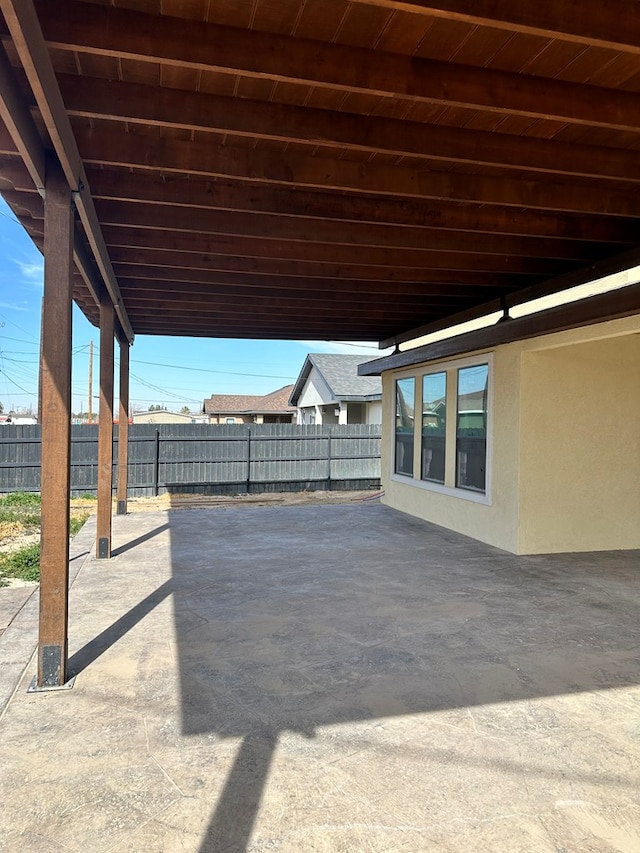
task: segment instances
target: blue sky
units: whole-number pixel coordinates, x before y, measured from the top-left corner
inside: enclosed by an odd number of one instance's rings
[[[308,352],[341,352],[380,355],[378,348],[346,343],[313,341],[265,341],[138,336],[131,351],[131,401],[138,408],[147,408],[152,404],[162,404],[177,411],[185,405],[198,411],[204,398],[216,393],[265,394],[295,381]],[[0,198],[0,399],[6,411],[37,408],[38,364],[41,301],[43,286],[43,259],[6,204]],[[74,305],[73,333],[72,409],[86,411],[87,405],[90,341],[94,342],[93,396],[97,398],[99,333]]]

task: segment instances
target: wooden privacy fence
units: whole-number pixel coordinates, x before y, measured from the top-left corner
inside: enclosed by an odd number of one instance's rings
[[[380,425],[320,425],[300,426],[288,424],[259,425],[141,424],[129,427],[129,497],[155,495],[167,492],[182,493],[231,494],[319,489],[359,489],[378,488],[380,484]],[[40,491],[41,426],[1,426],[0,431],[0,492]],[[73,496],[97,490],[97,458],[98,436],[96,425],[72,426],[71,486]],[[117,428],[114,428],[114,487],[117,455]]]

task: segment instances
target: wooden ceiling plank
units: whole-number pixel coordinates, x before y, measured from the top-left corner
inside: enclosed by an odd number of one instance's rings
[[[38,0],[37,9],[49,46],[153,63],[165,63],[186,68],[227,71],[234,74],[370,94],[510,114],[626,130],[637,130],[640,126],[639,94],[523,75],[486,68],[474,68],[333,43],[326,43],[182,19],[151,15],[129,9],[101,6],[69,0]],[[2,0],[3,5],[14,5],[19,0]]]
[[[262,183],[306,188],[380,194],[405,198],[468,202],[551,211],[635,217],[640,215],[640,200],[637,192],[561,183],[553,181],[498,178],[426,171],[397,166],[355,163],[335,158],[313,157],[251,150],[161,138],[150,145],[144,136],[77,129],[76,134],[80,149],[87,163],[108,166],[132,166],[159,172],[168,171],[212,177],[235,178]]]
[[[126,310],[120,299],[119,289],[104,242],[84,171],[73,133],[60,92],[32,0],[0,0],[0,7],[26,75],[70,189],[74,194],[74,201],[106,289],[115,307],[119,321],[129,340],[133,341],[133,334]]]
[[[640,164],[630,151],[586,145],[567,145],[551,140],[519,137],[509,134],[435,125],[430,125],[428,134],[423,123],[376,116],[329,112],[325,110],[256,101],[242,101],[235,98],[116,81],[59,74],[59,84],[70,115],[93,118],[104,118],[148,126],[172,127],[204,132],[213,131],[279,141],[284,143],[301,142],[353,150],[385,152],[399,156],[421,157],[442,162],[458,162],[596,178],[606,177],[632,181],[640,181]]]

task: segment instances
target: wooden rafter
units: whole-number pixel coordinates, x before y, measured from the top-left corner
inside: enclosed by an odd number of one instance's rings
[[[45,37],[51,47],[134,61],[168,64],[196,71],[220,71],[286,83],[294,83],[426,103],[486,110],[499,113],[626,130],[640,129],[639,94],[532,77],[486,68],[471,69],[448,63],[323,42],[169,17],[154,16],[133,10],[87,4],[73,0],[57,0],[55,5],[42,0],[36,4]]]
[[[629,0],[614,0],[614,5],[564,0],[551,4],[408,0],[356,0],[345,9],[342,0],[307,5],[295,0],[253,0],[251,17],[237,4],[145,4],[145,12],[103,0],[0,0],[8,13],[0,28],[9,60],[0,71],[8,83],[0,128],[0,190],[38,245],[43,245],[42,174],[25,144],[27,124],[38,139],[54,145],[77,196],[78,211],[89,242],[79,239],[75,265],[93,279],[93,307],[83,285],[74,284],[74,296],[93,321],[105,286],[126,308],[133,330],[140,333],[404,340],[423,328],[441,328],[459,319],[585,280],[638,248],[640,161],[640,54]]]
[[[640,22],[636,0],[614,0],[605,4],[597,0],[563,0],[559,2],[532,3],[527,0],[510,0],[506,3],[499,0],[407,0],[353,0],[357,3],[397,11],[426,14],[441,18],[508,30],[510,32],[526,33],[548,39],[560,39],[586,46],[591,46],[640,53]]]

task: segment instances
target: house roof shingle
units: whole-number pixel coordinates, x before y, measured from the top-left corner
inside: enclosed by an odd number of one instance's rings
[[[336,400],[345,399],[375,399],[381,397],[381,381],[376,377],[363,377],[358,375],[358,366],[370,360],[370,356],[361,355],[313,353],[308,355],[291,394],[290,403],[296,405],[311,371],[314,366],[328,386]]]
[[[226,413],[246,414],[265,413],[290,413],[295,409],[288,404],[288,399],[294,385],[289,385],[265,395],[231,395],[217,394],[205,399],[203,408],[205,413],[209,414]]]

